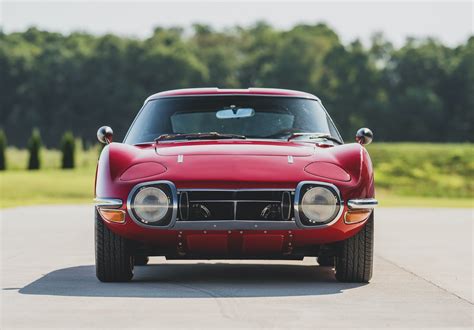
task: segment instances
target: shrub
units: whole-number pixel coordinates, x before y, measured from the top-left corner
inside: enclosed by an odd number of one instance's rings
[[[5,170],[6,168],[6,154],[7,140],[5,134],[3,130],[0,130],[0,170]]]
[[[41,137],[40,134],[39,130],[35,128],[34,130],[33,128],[32,134],[28,142],[29,160],[28,165],[28,169],[31,170],[35,170],[40,168],[40,153],[42,145]]]
[[[62,168],[65,169],[71,169],[75,167],[75,140],[72,132],[71,131],[67,131],[63,136],[61,140],[62,162]]]

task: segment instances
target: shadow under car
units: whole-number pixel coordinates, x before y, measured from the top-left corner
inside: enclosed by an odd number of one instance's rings
[[[314,265],[246,264],[216,263],[217,264],[198,263],[194,264],[152,264],[141,267],[135,267],[135,276],[133,281],[121,283],[100,283],[95,276],[95,267],[91,265],[86,265],[55,270],[27,285],[19,290],[20,294],[90,297],[122,297],[177,298],[230,297],[269,297],[322,295],[335,294],[364,285],[355,283],[340,283],[335,280],[333,270],[328,267],[318,267]]]

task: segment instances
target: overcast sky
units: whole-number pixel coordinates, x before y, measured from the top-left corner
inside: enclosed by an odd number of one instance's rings
[[[4,32],[20,31],[33,25],[43,29],[64,32],[79,30],[100,34],[110,32],[123,35],[142,37],[148,37],[155,26],[179,26],[188,27],[194,23],[206,23],[218,29],[238,25],[247,26],[259,20],[264,20],[276,27],[284,29],[299,23],[313,23],[324,22],[337,31],[344,42],[349,42],[358,37],[366,43],[374,32],[383,32],[389,40],[399,45],[408,37],[434,37],[452,46],[466,41],[467,37],[474,33],[473,23],[474,7],[472,1],[457,2],[451,1],[440,2],[432,1],[380,1],[375,2],[347,1],[278,2],[272,1],[249,2],[245,1],[224,1],[207,2],[195,1],[151,2],[103,1],[99,2],[73,1],[1,1],[0,22]]]

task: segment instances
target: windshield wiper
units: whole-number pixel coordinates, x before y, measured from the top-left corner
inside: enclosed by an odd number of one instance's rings
[[[344,144],[340,140],[326,133],[309,133],[295,132],[297,133],[293,133],[286,139],[289,141],[295,138],[303,136],[307,137],[309,139],[324,139],[329,140],[335,142],[339,144]]]
[[[175,140],[189,140],[212,139],[246,139],[246,137],[242,135],[230,134],[223,134],[216,132],[209,132],[205,133],[190,133],[168,134],[164,134],[155,139],[155,143],[156,142]]]

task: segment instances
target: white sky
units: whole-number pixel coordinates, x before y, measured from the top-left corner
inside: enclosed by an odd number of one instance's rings
[[[314,1],[310,2],[242,1],[223,1],[205,2],[191,1],[155,2],[107,1],[96,2],[90,1],[26,1],[0,0],[0,24],[5,32],[20,31],[33,25],[43,29],[64,32],[79,30],[99,34],[110,32],[122,35],[148,37],[155,26],[179,26],[188,27],[193,23],[205,23],[217,28],[231,27],[235,25],[247,26],[259,20],[263,20],[278,28],[286,29],[298,23],[312,23],[325,22],[339,34],[343,42],[349,42],[358,37],[366,43],[374,32],[383,32],[388,39],[398,45],[402,44],[406,37],[434,37],[452,46],[465,42],[469,35],[474,34],[473,20],[474,12],[473,1],[456,2],[452,1],[371,1],[367,2],[355,1]]]

